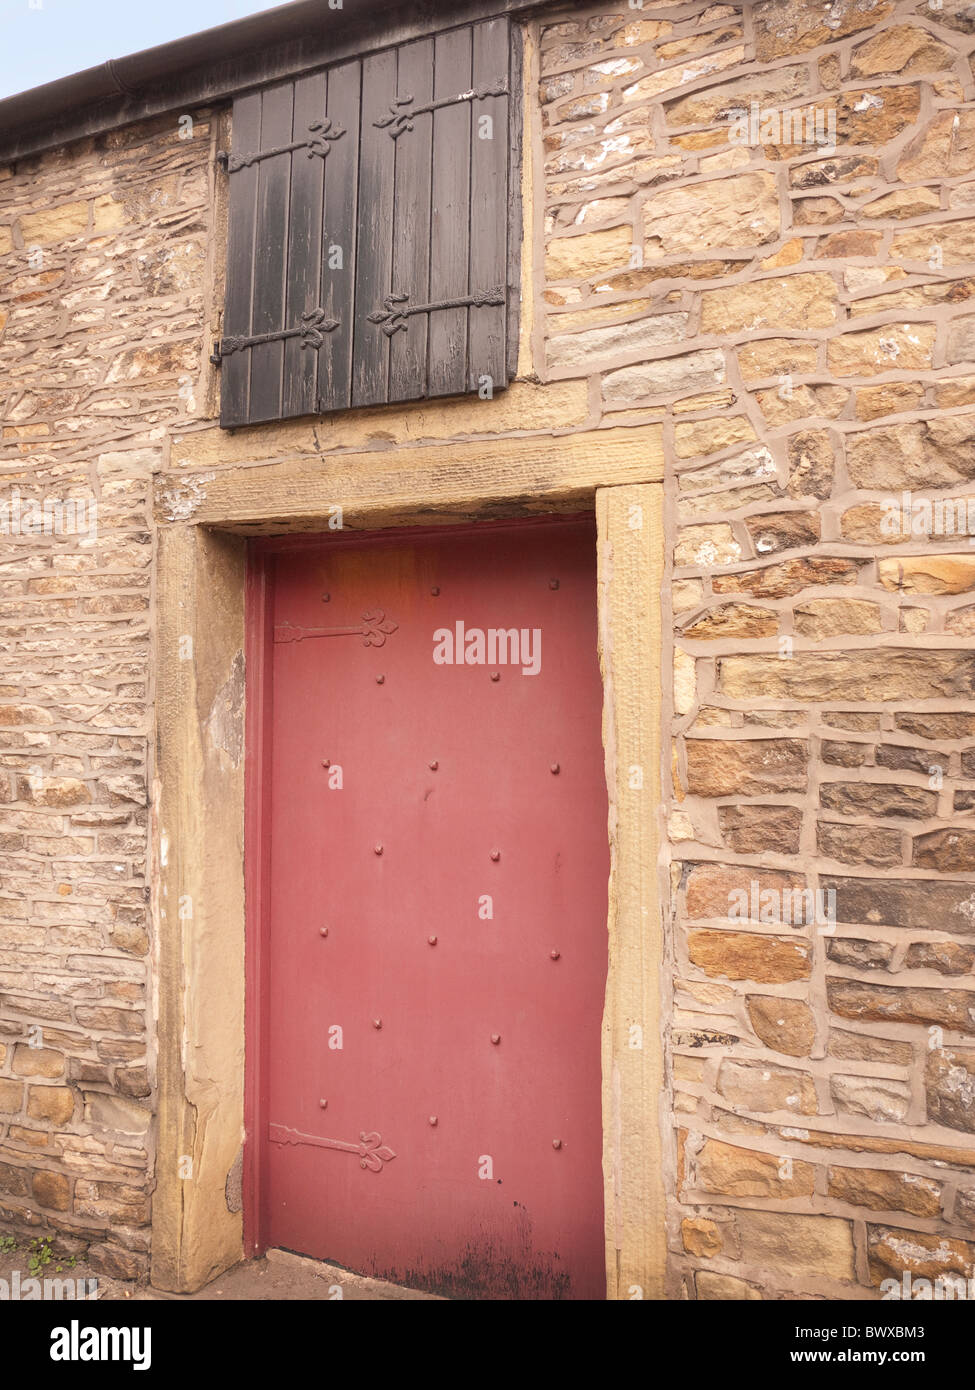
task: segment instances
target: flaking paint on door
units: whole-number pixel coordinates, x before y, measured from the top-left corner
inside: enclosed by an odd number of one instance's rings
[[[607,945],[607,800],[600,732],[602,691],[596,652],[595,532],[587,517],[332,539],[268,549],[268,642],[267,917],[263,968],[265,1057],[259,1127],[263,1240],[375,1276],[457,1297],[551,1299],[605,1297],[600,1051]]]

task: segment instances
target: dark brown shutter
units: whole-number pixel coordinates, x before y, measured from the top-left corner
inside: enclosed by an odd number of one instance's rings
[[[508,218],[510,171],[518,137],[512,121],[513,64],[509,21],[501,17],[417,40],[234,100],[232,152],[225,159],[231,186],[224,335],[217,351],[222,370],[221,423],[228,427],[357,406],[504,388],[508,380],[507,341],[512,279]]]

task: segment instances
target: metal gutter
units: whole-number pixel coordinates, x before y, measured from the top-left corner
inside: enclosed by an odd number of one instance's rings
[[[440,29],[492,14],[524,12],[539,8],[539,0],[418,0],[390,5],[389,0],[342,0],[341,8],[331,8],[327,0],[298,0],[288,4],[97,66],[0,100],[0,162],[8,163],[168,111],[184,111],[227,100],[239,92]]]

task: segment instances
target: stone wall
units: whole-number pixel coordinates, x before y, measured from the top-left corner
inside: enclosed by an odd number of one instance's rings
[[[883,1278],[975,1272],[975,739],[975,560],[965,508],[925,512],[922,499],[965,498],[975,467],[975,243],[975,6],[955,0],[800,0],[674,7],[645,1],[638,12],[592,9],[545,28],[541,58],[549,216],[548,363],[555,375],[625,349],[633,364],[598,374],[605,419],[662,421],[665,439],[675,664],[670,819],[673,906],[674,1262],[688,1297],[875,1296]]]
[[[44,1228],[69,1252],[90,1245],[94,1268],[128,1278],[146,1270],[151,1172],[152,1061],[147,906],[147,737],[151,728],[152,474],[161,464],[169,432],[195,413],[211,276],[212,139],[205,113],[197,113],[192,139],[180,139],[176,118],[130,128],[0,170],[0,494],[8,534],[0,534],[0,1225],[15,1232]],[[30,525],[29,503],[95,500],[97,530],[51,509],[49,532],[11,531],[10,522]]]
[[[152,557],[159,526],[187,523],[218,470],[320,456],[338,477],[357,451],[395,448],[421,465],[426,444],[531,435],[585,435],[592,451],[622,437],[667,458],[668,597],[674,618],[673,761],[666,771],[671,847],[671,1240],[675,1297],[874,1296],[888,1274],[975,1273],[975,982],[975,829],[965,828],[975,804],[975,554],[966,537],[891,532],[889,499],[962,498],[975,465],[975,190],[974,11],[960,0],[814,0],[676,5],[572,7],[532,26],[525,299],[519,378],[494,400],[418,403],[226,432],[216,426],[217,376],[208,359],[222,304],[223,176],[214,169],[227,118],[194,111],[191,131],[174,115],[0,169],[0,497],[97,499],[98,536],[3,535],[0,556],[0,1225],[44,1228],[84,1245],[106,1273],[144,1272],[152,1185],[153,1032],[146,874],[152,714]],[[809,888],[827,919],[795,922],[796,893]]]

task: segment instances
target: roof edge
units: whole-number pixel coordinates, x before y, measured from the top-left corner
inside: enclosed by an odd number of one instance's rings
[[[443,28],[494,15],[539,9],[539,0],[403,0],[390,6],[389,0],[341,0],[335,9],[325,0],[299,0],[82,71],[0,100],[0,163],[8,163],[169,111],[183,111],[228,100],[235,94]]]

